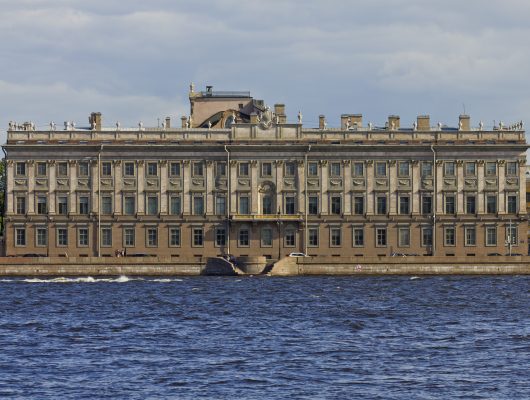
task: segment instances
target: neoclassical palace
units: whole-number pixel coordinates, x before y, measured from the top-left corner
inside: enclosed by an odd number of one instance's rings
[[[428,116],[419,116],[411,127],[401,127],[399,116],[390,116],[384,126],[365,124],[361,114],[343,114],[338,128],[329,127],[324,116],[319,117],[319,128],[304,128],[300,112],[294,122],[287,122],[284,105],[276,104],[272,110],[246,92],[197,91],[190,86],[191,112],[174,128],[170,117],[157,127],[122,128],[120,124],[104,128],[101,113],[91,113],[88,127],[78,127],[70,121],[59,128],[52,122],[43,130],[30,123],[10,123],[4,150],[7,158],[6,255],[105,256],[142,254],[178,257],[203,257],[230,254],[238,256],[265,256],[273,260],[297,251],[311,255],[350,256],[387,256],[393,253],[446,256],[468,256],[527,252],[526,180],[526,143],[522,123],[485,129],[482,123],[472,128],[469,116],[461,115],[453,128],[440,124],[433,126]]]

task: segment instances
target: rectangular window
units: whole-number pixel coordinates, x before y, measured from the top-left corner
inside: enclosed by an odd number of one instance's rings
[[[364,177],[364,163],[360,162],[357,162],[353,163],[353,177]]]
[[[48,241],[47,238],[47,229],[45,228],[37,228],[36,231],[36,244],[38,247],[42,247],[47,246]]]
[[[239,231],[238,239],[238,243],[240,247],[248,247],[249,245],[249,237],[250,233],[248,228],[241,228]]]
[[[133,196],[125,196],[124,199],[124,214],[127,215],[134,215],[136,212],[135,203],[135,197]]]
[[[101,228],[101,245],[104,247],[111,247],[112,245],[112,229],[110,228]]]
[[[451,177],[455,176],[455,162],[449,162],[449,161],[444,163],[444,176],[447,176]]]
[[[294,177],[296,172],[296,166],[294,162],[286,162],[285,165],[285,176],[288,177]]]
[[[204,213],[204,197],[201,195],[196,195],[194,196],[193,197],[193,215],[203,215]]]
[[[331,228],[330,231],[330,243],[332,247],[337,247],[341,246],[341,229],[339,228]]]
[[[181,214],[181,197],[177,195],[174,195],[170,197],[170,214],[173,215],[177,215]]]
[[[385,215],[387,212],[387,200],[386,196],[378,195],[376,198],[376,214],[381,215]]]
[[[226,229],[223,227],[217,227],[215,231],[215,244],[217,247],[221,247],[226,245]]]
[[[68,163],[66,162],[59,162],[57,165],[57,176],[62,177],[67,177],[68,175]]]
[[[202,177],[204,174],[204,167],[203,162],[193,162],[193,167],[192,172],[194,177]]]
[[[45,196],[37,196],[37,214],[42,215],[47,214],[47,197]]]
[[[354,227],[353,230],[353,246],[356,247],[363,247],[364,245],[364,228],[360,227]]]
[[[22,215],[26,213],[26,198],[21,196],[17,196],[16,199],[16,213],[20,215]]]
[[[68,229],[66,228],[59,228],[56,230],[57,234],[57,246],[68,246]]]
[[[422,201],[421,205],[422,209],[422,214],[424,215],[428,215],[432,213],[433,199],[431,195],[425,195],[425,194],[421,196]]]
[[[135,166],[134,162],[125,162],[124,165],[124,176],[127,177],[134,177],[135,175]]]
[[[88,228],[78,228],[78,246],[81,247],[87,247],[89,243],[89,235]]]
[[[38,162],[36,165],[37,173],[35,174],[39,177],[43,177],[47,176],[47,164],[43,162]]]
[[[408,196],[402,195],[400,196],[399,197],[399,214],[409,214],[410,212],[410,197]]]
[[[295,197],[291,196],[287,196],[286,198],[285,196],[285,214],[292,215],[294,215],[296,211],[295,202]]]
[[[173,227],[169,229],[170,246],[172,247],[176,247],[180,246],[181,242],[181,231],[179,227]]]
[[[319,243],[319,233],[318,228],[310,228],[308,231],[308,245],[311,247],[318,247]]]
[[[464,228],[465,232],[465,245],[468,246],[475,246],[476,244],[476,228],[474,227],[468,226]]]
[[[200,228],[196,227],[192,229],[192,231],[193,239],[192,237],[194,247],[202,247],[203,245],[203,232],[204,234],[203,228]]]
[[[80,162],[78,165],[78,172],[80,177],[88,177],[89,175],[89,166],[88,162]]]
[[[26,174],[26,163],[24,162],[17,162],[16,165],[15,172],[17,176],[25,176]]]
[[[331,196],[331,214],[338,215],[339,215],[342,213],[341,208],[341,196],[338,196],[334,195],[336,196]]]
[[[495,226],[488,226],[484,229],[486,229],[486,246],[496,246],[497,244],[497,230]]]
[[[102,165],[102,171],[101,175],[107,177],[113,176],[112,175],[112,163],[110,162],[103,162]]]
[[[453,194],[446,194],[445,197],[445,213],[450,215],[454,215],[456,211],[456,196]]]
[[[363,215],[364,213],[364,196],[354,196],[353,200],[354,202],[353,207],[355,216],[356,215]]]
[[[57,200],[58,206],[57,208],[58,214],[63,215],[67,215],[68,213],[68,197],[66,196],[58,196]]]
[[[387,245],[387,229],[385,228],[376,228],[376,246],[379,247],[386,247]]]
[[[150,215],[157,215],[158,213],[158,198],[157,196],[149,195],[151,196],[147,196],[147,214]]]
[[[386,177],[387,175],[386,162],[376,162],[376,169],[375,169],[377,178],[378,177]]]
[[[272,245],[272,229],[270,228],[263,228],[261,231],[261,246],[264,247],[271,247]]]
[[[158,229],[155,227],[149,227],[151,228],[147,228],[147,246],[152,247],[157,247],[158,245]]]
[[[401,247],[409,247],[410,245],[410,228],[408,227],[399,227],[398,230],[398,246]]]
[[[15,228],[15,240],[16,246],[26,246],[26,232],[25,228]]]
[[[513,245],[517,245],[518,241],[518,233],[517,235],[518,230],[516,225],[508,225],[506,228],[506,239],[507,243],[511,243]]]
[[[466,162],[465,165],[465,175],[468,176],[476,176],[476,166],[475,162]]]
[[[308,165],[308,176],[314,176],[312,177],[318,176],[318,163],[316,162],[309,162]]]
[[[423,247],[427,247],[432,246],[433,232],[432,227],[422,227],[421,230],[421,246]]]
[[[398,163],[398,176],[401,177],[409,177],[410,175],[410,163],[407,161],[403,161]]]
[[[262,173],[262,177],[268,177],[272,176],[272,163],[268,162],[264,162],[263,164],[262,162],[262,167],[261,171]]]
[[[487,195],[486,198],[486,212],[489,214],[495,214],[497,211],[497,196],[495,195]]]
[[[488,176],[496,176],[497,174],[496,162],[486,162],[485,171],[485,175]]]
[[[262,200],[262,210],[263,214],[268,215],[274,214],[273,213],[273,202],[272,195],[268,194],[264,194]]]
[[[285,231],[284,242],[285,247],[294,247],[296,244],[296,234],[295,230],[289,229]]]
[[[225,177],[226,175],[226,163],[224,162],[217,162],[216,165],[216,176],[219,177]]]
[[[170,165],[170,176],[173,177],[180,177],[181,173],[181,164],[178,162],[171,162]]]
[[[134,247],[135,245],[135,229],[133,228],[124,228],[124,246],[127,247]]]
[[[455,227],[445,227],[444,230],[444,245],[447,246],[455,246],[456,242],[455,231]]]
[[[249,175],[249,163],[247,162],[243,162],[239,163],[239,176],[244,177],[248,177]]]
[[[516,162],[511,161],[506,163],[506,175],[509,176],[517,176],[517,162]]]
[[[319,206],[319,197],[313,195],[308,197],[308,213],[311,215],[316,215],[318,214]]]
[[[507,213],[512,214],[516,214],[517,212],[517,203],[518,203],[516,195],[508,195],[507,198]]]
[[[422,162],[421,165],[421,177],[432,177],[433,173],[433,166],[432,162]]]
[[[158,166],[156,162],[148,162],[147,165],[147,171],[146,169],[147,176],[152,177],[158,176]]]
[[[217,195],[215,199],[215,211],[217,215],[225,215],[226,213],[226,197],[223,195]]]
[[[466,198],[466,213],[469,214],[475,214],[476,212],[476,196],[474,195],[467,195]]]
[[[112,200],[112,196],[107,196],[102,196],[101,200],[102,202],[102,206],[101,204],[102,209],[101,211],[103,215],[110,215],[113,213]]]
[[[330,165],[331,178],[332,177],[340,177],[341,175],[341,166],[340,162],[332,162]]]
[[[244,215],[248,215],[250,214],[249,201],[249,197],[246,195],[241,195],[239,198],[239,214]]]

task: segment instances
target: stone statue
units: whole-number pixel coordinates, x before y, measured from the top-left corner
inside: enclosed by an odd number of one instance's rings
[[[92,120],[91,125],[91,129],[94,130],[96,129],[96,124],[95,120]]]
[[[395,121],[392,121],[391,124],[391,130],[395,130]]]
[[[437,126],[438,124],[438,130],[441,131],[442,129],[442,123],[440,122],[438,122]]]
[[[302,124],[302,118],[303,116],[300,110],[298,113],[298,123],[301,124]]]
[[[209,119],[208,124],[208,129],[211,129],[212,125],[211,121]]]
[[[236,113],[233,111],[232,113],[233,123],[236,123]]]
[[[324,129],[327,129],[327,124],[328,126],[326,119],[324,119],[323,123]]]
[[[11,121],[10,120],[8,126],[10,127],[7,129],[12,130],[13,128],[13,122]]]
[[[115,125],[116,125],[116,130],[120,130],[120,127],[121,125],[119,121],[117,121]]]
[[[499,124],[499,128],[501,131],[504,127],[504,125],[502,121],[500,121]]]
[[[482,131],[483,130],[483,126],[484,126],[482,119],[479,123],[479,131]]]
[[[524,123],[521,119],[520,124],[520,129],[523,130],[524,128]]]
[[[190,92],[193,93],[194,91],[194,84],[195,83],[191,82],[189,88],[190,88]]]
[[[142,132],[143,128],[143,122],[141,121],[140,120],[138,124],[139,130],[141,130]]]
[[[69,130],[70,128],[70,122],[68,121],[64,121],[64,130]]]
[[[463,130],[463,125],[462,121],[459,121],[459,129],[460,131]]]
[[[76,126],[76,124],[73,120],[71,123],[71,126],[72,130],[75,130]]]
[[[192,128],[193,124],[192,126],[192,119],[191,115],[189,115],[188,120],[188,128]]]
[[[349,117],[346,122],[346,130],[349,130],[351,125],[351,120]]]
[[[372,122],[369,122],[368,125],[368,130],[372,131],[371,130],[373,129],[373,125]]]

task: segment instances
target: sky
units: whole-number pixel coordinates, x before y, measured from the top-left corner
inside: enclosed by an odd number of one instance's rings
[[[146,126],[157,126],[157,119],[169,116],[176,121],[189,112],[188,88],[191,81],[198,91],[211,84],[215,90],[247,90],[270,105],[284,102],[289,120],[295,122],[298,109],[303,113],[305,127],[318,127],[318,115],[325,114],[329,127],[339,126],[341,113],[362,113],[364,122],[382,126],[390,114],[401,115],[401,126],[411,126],[417,115],[430,114],[433,127],[438,122],[457,127],[459,114],[470,114],[473,127],[482,121],[487,128],[500,121],[509,124],[522,120],[530,122],[530,0],[487,1],[483,0],[290,0],[245,1],[225,0],[126,0],[0,0],[0,128],[0,141],[4,144],[9,121],[31,121],[43,129],[53,120],[60,126],[67,120],[75,121],[78,126],[88,126],[88,115],[94,111],[102,112],[104,126],[136,126],[141,119]]]

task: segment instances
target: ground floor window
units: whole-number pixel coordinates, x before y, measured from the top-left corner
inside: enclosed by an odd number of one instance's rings
[[[158,244],[158,229],[155,227],[151,227],[153,228],[148,228],[146,234],[147,232],[147,246],[152,247],[156,247]]]
[[[263,228],[261,231],[261,245],[264,247],[268,247],[272,246],[272,229],[270,228]]]
[[[124,246],[127,247],[134,247],[135,245],[135,229],[133,228],[125,228],[124,231]]]
[[[319,233],[318,228],[310,228],[308,231],[308,245],[312,247],[318,247],[319,243]]]
[[[15,240],[16,246],[26,246],[26,229],[24,228],[16,228],[15,231]]]
[[[216,246],[221,247],[226,245],[226,229],[223,227],[217,227],[215,233]]]
[[[341,229],[339,228],[331,228],[330,231],[330,242],[332,247],[337,247],[341,246]]]
[[[409,247],[410,245],[410,228],[408,227],[399,227],[398,230],[398,245],[401,247]]]
[[[360,247],[364,246],[364,228],[360,227],[354,227],[353,230],[353,246],[356,247]]]
[[[421,230],[421,246],[423,247],[427,247],[432,246],[433,238],[433,232],[432,227],[422,227]]]
[[[193,228],[192,233],[193,246],[196,247],[201,247],[203,246],[204,234],[203,228],[201,228],[195,227],[197,228]]]
[[[455,227],[450,226],[452,227],[445,227],[444,230],[444,245],[447,246],[455,246],[456,242],[456,238]]]
[[[78,246],[81,247],[87,247],[89,244],[89,233],[88,228],[78,228]]]
[[[111,247],[112,245],[112,228],[102,228],[101,231],[101,245],[105,247]]]
[[[68,246],[68,229],[66,228],[58,228],[57,231],[57,245],[60,246]]]
[[[465,245],[468,246],[475,246],[476,244],[476,228],[474,227],[468,226],[464,228],[465,232]]]
[[[381,228],[376,228],[376,246],[379,247],[383,247],[387,246],[387,231],[386,227],[379,227]]]
[[[296,244],[296,231],[292,229],[289,229],[285,231],[285,238],[284,236],[285,242],[285,247],[294,247]]]
[[[181,232],[179,227],[172,227],[174,228],[170,228],[170,246],[175,247],[176,247],[180,246],[181,242]]]
[[[248,247],[249,245],[249,239],[250,233],[248,228],[241,228],[239,231],[238,240],[239,246],[242,247]]]
[[[36,245],[39,246],[47,246],[48,241],[47,238],[47,229],[45,228],[37,228],[36,231]]]
[[[518,242],[518,236],[517,232],[518,232],[517,226],[513,225],[511,226],[507,226],[506,231],[506,238],[507,242],[513,244],[511,245],[516,245]]]
[[[486,229],[486,246],[496,246],[497,244],[497,228],[494,226],[487,226]]]

